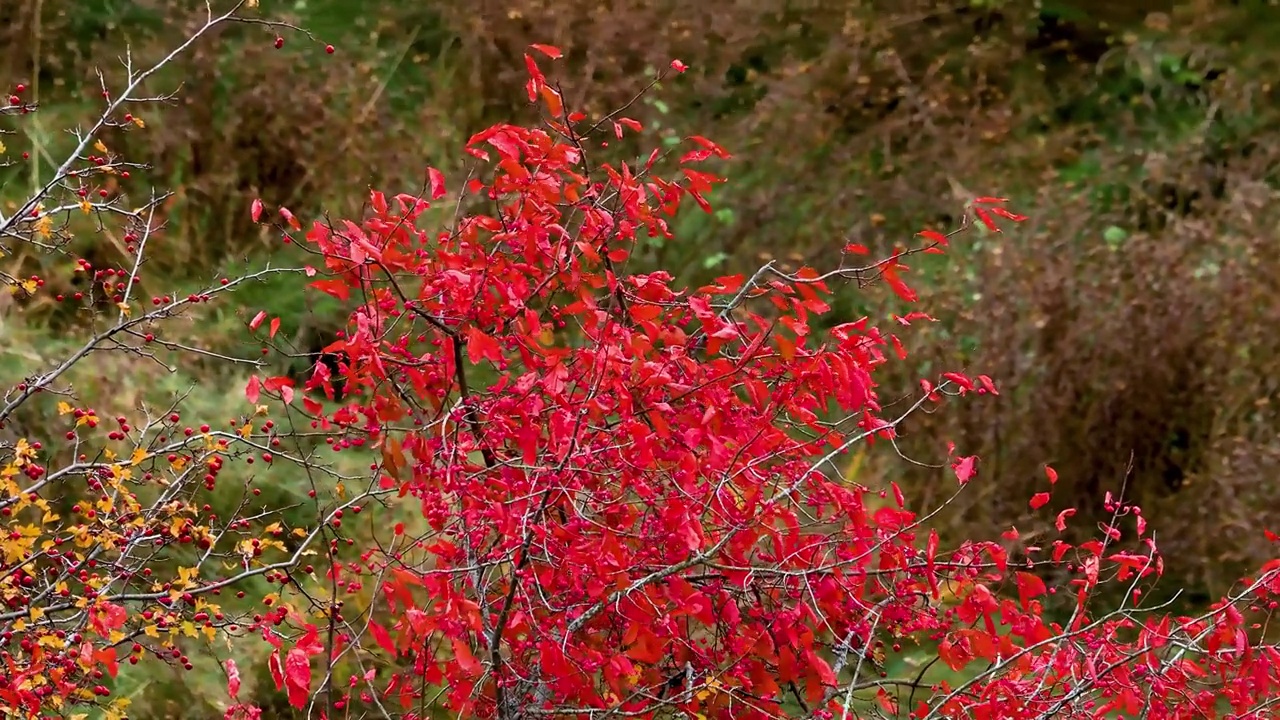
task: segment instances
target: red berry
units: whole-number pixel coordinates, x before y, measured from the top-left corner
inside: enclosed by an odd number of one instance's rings
[[[326,46],[325,50],[327,54],[334,54],[335,50],[334,46],[330,44]]]
[[[277,36],[274,43],[275,48],[278,49],[282,48],[284,45],[284,38],[280,36]]]

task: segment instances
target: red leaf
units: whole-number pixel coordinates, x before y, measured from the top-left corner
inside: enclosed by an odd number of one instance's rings
[[[433,200],[438,200],[446,194],[445,178],[442,172],[434,167],[428,167],[428,174],[431,196]]]
[[[471,651],[466,642],[458,638],[452,639],[452,645],[454,653],[454,658],[461,670],[468,676],[474,676],[479,674],[482,669],[480,664]]]
[[[897,269],[899,266],[889,265],[883,270],[882,275],[886,281],[897,295],[903,300],[907,302],[914,302],[918,299],[918,295],[899,277]]]
[[[279,649],[275,649],[268,658],[268,668],[277,690],[284,689],[284,676],[279,654]]]
[[[995,204],[1008,202],[1008,198],[989,196],[982,196],[974,199],[974,203],[989,204]]]
[[[286,656],[284,671],[285,683],[290,704],[297,709],[305,706],[310,689],[311,677],[311,670],[310,661],[306,651],[301,648],[295,647]]]
[[[670,67],[674,70],[679,73],[683,73],[689,68],[685,63],[678,59],[673,59],[670,64]]]
[[[467,332],[467,342],[466,349],[469,360],[474,364],[478,364],[486,359],[495,362],[500,362],[502,357],[500,346],[495,339],[473,325]]]
[[[282,207],[279,210],[279,214],[283,217],[292,229],[297,230],[301,229],[300,221],[295,217],[291,211],[286,208]]]
[[[257,404],[260,397],[261,384],[258,376],[254,375],[249,380],[246,386],[245,392],[245,396],[250,403]]]
[[[1039,577],[1030,573],[1022,572],[1017,572],[1017,584],[1020,602],[1024,610],[1028,609],[1031,600],[1047,593],[1047,589],[1043,580]]]
[[[1046,465],[1045,470],[1046,475],[1051,485],[1055,484],[1058,480],[1058,474],[1056,470],[1050,466]]]
[[[256,331],[267,317],[267,313],[264,311],[259,311],[251,320],[248,325],[249,329],[253,331]]]
[[[269,338],[274,338],[277,333],[279,329],[281,324],[281,319],[278,317],[274,317],[271,321],[269,328]]]
[[[1032,509],[1039,509],[1048,503],[1051,498],[1050,494],[1046,492],[1042,492],[1034,494],[1032,497],[1029,504]]]
[[[998,390],[990,377],[986,375],[979,375],[978,380],[982,389],[994,395],[999,395]]]
[[[563,55],[562,51],[558,48],[554,46],[542,44],[531,44],[529,47],[545,55],[553,60],[560,59]]]
[[[939,244],[946,245],[949,243],[947,236],[940,232],[928,229],[919,232],[918,235]]]
[[[994,215],[1008,219],[1014,222],[1021,222],[1027,220],[1027,216],[1011,212],[1004,208],[994,207],[989,210]]]
[[[263,204],[261,200],[255,198],[251,204],[251,218],[254,223],[259,222],[263,211]]]
[[[1061,532],[1065,531],[1066,527],[1066,520],[1076,514],[1076,509],[1069,508],[1060,512],[1057,517],[1055,522],[1055,526],[1058,531]]]
[[[227,659],[224,664],[227,676],[227,688],[229,695],[232,699],[236,699],[240,690],[241,680],[237,665],[233,659]]]
[[[991,217],[990,211],[989,213],[985,208],[975,207],[973,210],[978,219],[992,232],[1000,232],[999,228]]]
[[[962,485],[965,484],[976,475],[976,470],[977,456],[966,456],[958,459],[952,466],[958,480]]]
[[[394,642],[386,629],[376,622],[370,619],[368,626],[370,631],[378,645],[384,650],[393,656],[397,654]]]

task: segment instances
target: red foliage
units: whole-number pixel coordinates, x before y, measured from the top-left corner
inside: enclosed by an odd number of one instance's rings
[[[441,686],[450,710],[462,716],[511,718],[524,715],[756,718],[848,714],[854,697],[875,699],[882,712],[922,718],[1099,717],[1113,711],[1156,718],[1261,717],[1277,696],[1276,649],[1248,635],[1257,622],[1236,608],[1242,602],[1265,616],[1280,585],[1274,564],[1238,596],[1197,618],[1172,618],[1139,609],[1143,583],[1160,574],[1161,562],[1138,509],[1107,498],[1115,517],[1101,540],[1075,547],[1056,541],[1048,558],[1033,546],[1011,561],[1001,543],[976,541],[942,551],[936,533],[920,532],[928,516],[860,485],[841,482],[831,463],[858,443],[892,439],[903,419],[947,393],[996,393],[992,380],[946,372],[904,408],[887,406],[876,389],[875,372],[902,343],[864,318],[815,338],[811,319],[828,311],[829,282],[881,276],[904,301],[916,296],[901,278],[907,254],[945,247],[950,236],[922,231],[929,244],[867,267],[784,273],[770,265],[693,290],[677,289],[670,273],[633,271],[630,259],[642,237],[672,237],[667,222],[687,197],[706,210],[708,191],[723,179],[698,166],[730,155],[702,137],[664,178],[653,154],[642,164],[592,162],[585,147],[606,124],[570,112],[530,55],[528,95],[550,111],[544,126],[497,125],[474,136],[465,150],[489,165],[464,188],[485,207],[460,219],[452,231],[432,233],[417,226],[428,199],[373,192],[364,222],[314,223],[304,241],[324,256],[323,293],[362,299],[347,332],[326,351],[341,353],[349,405],[319,420],[325,427],[365,436],[383,450],[381,486],[419,504],[427,526],[417,537],[397,530],[346,574],[379,577],[390,628],[369,620],[340,635],[336,654],[349,645],[400,657],[400,664],[350,677],[382,710],[416,717]],[[948,667],[977,671],[962,685],[885,675],[886,646],[933,640]],[[1089,599],[1106,580],[1129,585],[1125,608],[1095,616]],[[997,198],[976,198],[969,215],[992,230],[997,219],[1022,220]],[[297,706],[309,675],[287,662],[277,680]],[[1034,567],[1061,564],[1076,576],[1066,587],[1048,587]],[[1117,550],[1121,519],[1138,518],[1138,550]],[[304,389],[333,396],[334,373],[319,364]],[[961,486],[976,478],[977,457],[958,457],[952,465]],[[1046,618],[1047,602],[1064,590],[1068,618],[1061,624]],[[322,652],[312,624],[302,658]],[[431,199],[441,198],[443,179],[431,170]],[[1029,500],[1036,509],[1053,500],[1045,491]]]

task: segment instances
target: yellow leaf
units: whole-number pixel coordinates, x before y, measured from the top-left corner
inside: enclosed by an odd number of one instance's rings
[[[3,143],[4,142],[0,142],[0,154],[7,152],[7,150]]]
[[[44,617],[45,611],[41,608],[33,606],[29,610],[29,617],[32,622],[38,621]]]
[[[122,697],[114,699],[110,705],[108,706],[104,715],[104,720],[125,720],[127,715],[127,709],[131,703],[131,699]]]
[[[100,153],[106,154],[109,152],[107,148],[101,140],[97,140],[94,145],[94,149]]]
[[[90,214],[92,210],[92,204],[86,199],[81,199],[79,206],[84,214]]]
[[[185,636],[194,638],[199,637],[194,624],[190,621],[184,621],[182,624],[182,631]]]
[[[149,625],[144,628],[144,634],[150,637],[155,638],[159,638],[158,630],[156,625]]]
[[[74,412],[74,408],[68,403],[64,401],[60,401],[57,406],[58,414],[63,415],[70,414]]]
[[[144,121],[139,117],[133,117],[133,122],[139,129],[145,129],[146,126]]]
[[[120,302],[116,305],[122,312],[125,317],[129,317],[131,314],[131,309],[128,303],[124,302]]]
[[[136,448],[131,457],[131,465],[135,466],[141,463],[149,454],[142,448]]]
[[[53,224],[51,218],[46,215],[39,219],[36,224],[36,230],[43,238],[47,238],[51,237]]]

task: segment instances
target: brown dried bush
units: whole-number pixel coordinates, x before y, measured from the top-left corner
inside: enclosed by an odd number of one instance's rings
[[[1065,84],[1069,103],[1112,102],[1110,129],[1058,127],[1048,134],[1044,158],[997,159],[985,164],[992,177],[1012,177],[1017,168],[1043,173],[1034,202],[1021,207],[1039,222],[1018,236],[988,239],[972,256],[972,273],[938,278],[935,298],[956,309],[947,330],[970,335],[968,349],[952,334],[933,332],[936,354],[1002,380],[1003,395],[956,412],[940,412],[912,430],[904,445],[914,454],[942,433],[983,458],[983,491],[967,495],[962,532],[993,523],[1016,525],[1024,535],[1053,535],[1053,511],[1076,507],[1082,532],[1107,516],[1100,499],[1109,490],[1141,505],[1151,518],[1175,585],[1212,593],[1275,553],[1273,544],[1251,527],[1275,527],[1280,519],[1280,419],[1275,411],[1280,389],[1280,292],[1275,230],[1280,219],[1277,191],[1276,113],[1270,83],[1277,58],[1230,45],[1241,15],[1200,12],[1175,16],[1171,32],[1117,48],[1095,73]],[[1060,473],[1052,507],[1037,512],[1009,499],[1029,485],[1048,486],[1042,467],[1048,462]],[[1132,97],[1108,97],[1118,72],[1148,71],[1154,76]],[[1217,79],[1189,88],[1177,77],[1158,79],[1159,67],[1182,57],[1188,73]],[[942,493],[936,473],[920,472],[909,483],[922,495]],[[1092,168],[1085,182],[1067,177],[1083,157]]]
[[[438,32],[421,10],[406,8],[358,17],[350,24],[333,23],[330,36],[290,34],[281,50],[274,46],[275,31],[264,28],[260,33],[212,33],[148,83],[147,90],[162,96],[184,84],[177,104],[144,120],[147,127],[104,132],[105,145],[130,157],[147,159],[153,170],[110,190],[133,193],[140,205],[152,184],[174,192],[164,209],[168,224],[162,247],[154,248],[148,269],[154,276],[180,280],[195,272],[208,274],[228,259],[271,250],[280,238],[267,236],[250,222],[247,208],[252,198],[261,198],[271,208],[283,204],[303,218],[323,211],[349,213],[360,210],[340,203],[358,202],[371,184],[396,181],[408,187],[421,182],[427,165],[442,146],[457,142],[457,131],[443,117],[467,107],[455,99],[448,109],[421,101],[440,89],[427,83],[428,49],[439,49]],[[121,49],[127,39],[135,67],[144,67],[172,48],[172,41],[204,18],[204,4],[141,0],[118,7],[86,7],[68,0],[48,0],[42,3],[0,3],[0,18],[9,21],[0,32],[7,77],[26,81],[42,106],[41,122],[60,127],[100,99],[82,96],[98,68],[110,79],[124,77]],[[77,248],[82,256],[98,264],[114,248]],[[53,136],[32,141],[50,143],[48,155],[53,157],[71,138]],[[25,183],[48,170],[16,169],[16,181]],[[332,42],[343,55],[327,56],[324,44]],[[71,223],[93,223],[92,218],[71,218]]]

